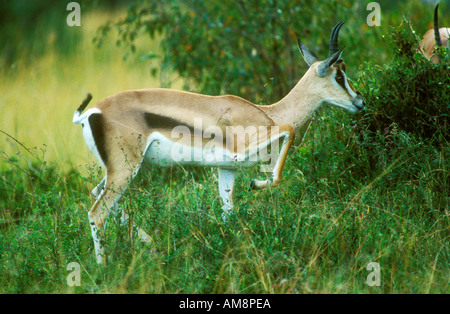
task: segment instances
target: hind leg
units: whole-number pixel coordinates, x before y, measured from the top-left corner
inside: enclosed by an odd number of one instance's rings
[[[104,184],[104,188],[88,214],[94,245],[97,263],[102,264],[105,256],[102,236],[106,227],[107,218],[111,212],[117,214],[120,210],[117,204],[123,194],[137,172],[138,171],[126,171],[122,167],[121,172],[107,171],[107,176]],[[151,241],[150,237],[142,230],[136,227],[140,239],[150,244]],[[122,223],[127,223],[128,217],[123,211],[121,219]],[[102,186],[101,182],[97,187]]]
[[[100,183],[91,191],[92,195],[98,200],[100,196],[103,191],[104,187],[105,187],[106,177],[104,177]]]
[[[116,217],[120,215],[120,221],[122,225],[123,225],[127,224],[128,220],[128,215],[125,214],[125,212],[121,211],[119,206],[117,202],[116,201],[111,209],[111,215],[112,213]],[[105,185],[106,181],[106,177],[102,179],[102,180],[92,191],[92,195],[98,200],[103,192],[104,190]],[[105,227],[106,229],[106,224]]]
[[[91,233],[93,238],[97,263],[103,263],[104,253],[102,234],[106,226],[106,222],[110,211],[114,208],[127,187],[132,178],[131,173],[127,173],[127,175],[123,175],[112,173],[108,173],[104,188],[98,196],[97,200],[89,212],[88,217],[91,229]],[[100,183],[98,187],[103,184]]]

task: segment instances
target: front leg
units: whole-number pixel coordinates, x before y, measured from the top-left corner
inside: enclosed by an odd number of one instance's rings
[[[233,207],[234,182],[235,180],[235,170],[228,169],[222,168],[218,168],[219,180],[219,192],[222,199],[223,204],[222,209],[223,209],[222,218],[225,223]]]
[[[288,152],[295,138],[295,134],[293,128],[289,125],[283,125],[279,127],[279,132],[271,138],[267,145],[277,143],[282,138],[283,140],[281,150],[278,155],[277,159],[272,171],[269,179],[264,181],[253,179],[250,185],[250,190],[260,189],[264,189],[270,187],[274,187],[278,185],[281,180],[281,176],[282,172]],[[272,150],[277,149],[277,147],[272,147]]]

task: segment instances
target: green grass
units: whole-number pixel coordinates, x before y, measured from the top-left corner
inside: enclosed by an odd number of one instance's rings
[[[411,148],[403,152],[366,180],[352,180],[351,170],[364,164],[364,160],[344,166],[343,156],[352,155],[352,151],[344,147],[338,137],[344,133],[352,134],[351,128],[333,127],[327,126],[324,119],[319,119],[307,139],[306,145],[288,159],[281,187],[255,192],[246,191],[251,179],[263,175],[255,169],[239,172],[236,185],[236,209],[227,225],[220,220],[221,204],[217,189],[217,173],[209,169],[196,170],[192,169],[152,170],[146,172],[130,188],[121,201],[121,208],[130,213],[132,219],[153,237],[153,246],[144,245],[114,218],[109,220],[106,238],[109,262],[104,266],[96,266],[87,215],[93,200],[89,192],[101,178],[101,172],[95,165],[87,166],[85,177],[77,171],[61,174],[55,164],[37,163],[23,168],[18,160],[10,158],[11,171],[1,173],[0,187],[2,194],[0,241],[1,247],[0,293],[255,293],[446,293],[449,289],[449,218],[447,194],[436,194],[436,186],[448,183],[448,155],[427,156]],[[365,268],[369,262],[378,262],[381,268],[381,287],[368,286],[365,281],[370,272]],[[71,271],[66,267],[72,261],[81,265],[81,286],[69,287],[65,281]],[[416,180],[404,180],[411,170],[418,176]],[[423,164],[414,162],[422,158]]]

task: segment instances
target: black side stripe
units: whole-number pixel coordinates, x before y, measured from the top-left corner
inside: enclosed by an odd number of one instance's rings
[[[193,125],[188,124],[184,122],[169,117],[151,113],[145,112],[143,115],[144,120],[148,127],[152,129],[172,130],[178,126],[183,126],[188,128],[191,135],[194,137],[195,131],[199,132],[203,135],[204,130],[196,130]],[[226,136],[223,136],[222,141],[225,146]],[[215,134],[212,138],[213,139],[217,138]]]
[[[188,125],[185,123],[175,119],[169,117],[151,113],[146,112],[142,114],[145,122],[149,128],[170,130],[178,126],[187,126],[192,133],[194,131],[193,126]]]
[[[107,165],[108,160],[108,156],[106,148],[105,130],[104,123],[104,119],[102,115],[98,113],[94,113],[88,119],[94,141],[100,156],[104,164]]]

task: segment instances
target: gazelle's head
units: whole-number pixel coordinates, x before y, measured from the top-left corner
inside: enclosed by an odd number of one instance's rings
[[[304,77],[309,80],[311,92],[320,98],[322,102],[344,108],[353,113],[355,113],[363,109],[365,105],[361,95],[352,85],[348,79],[345,72],[345,63],[341,60],[342,49],[338,49],[338,37],[339,31],[344,22],[341,22],[334,27],[330,39],[330,55],[327,59],[320,61],[317,56],[302,43],[299,38],[298,42],[299,48],[306,62],[310,67]]]

